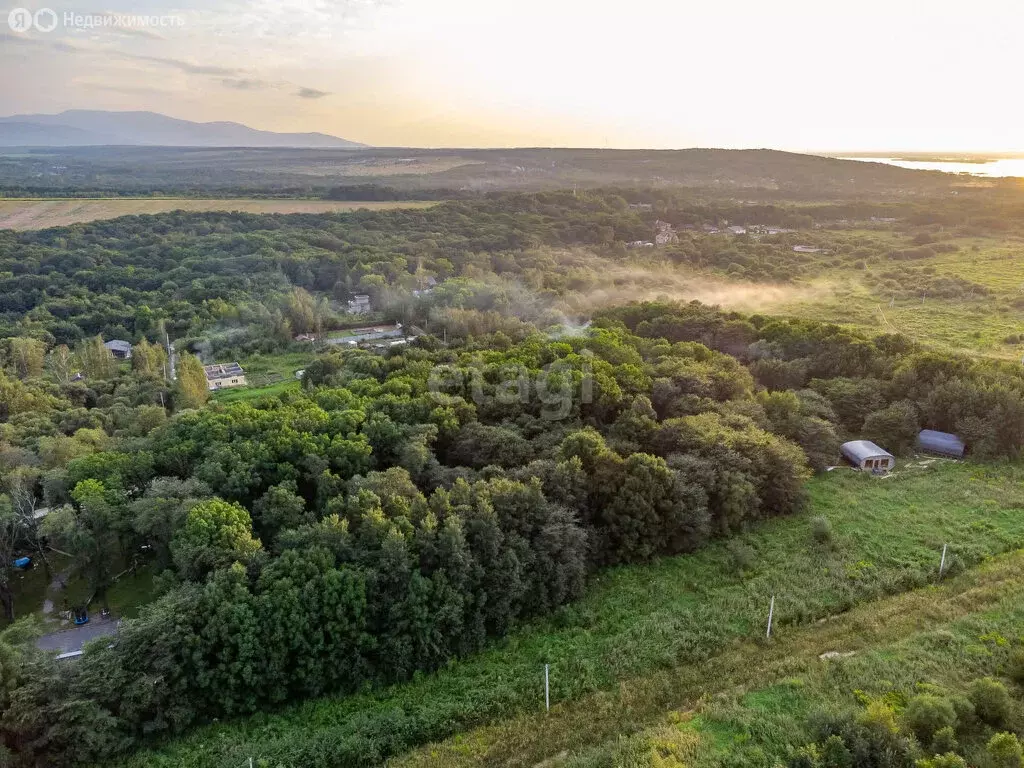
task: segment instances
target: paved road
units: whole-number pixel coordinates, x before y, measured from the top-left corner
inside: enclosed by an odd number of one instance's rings
[[[95,638],[112,635],[117,632],[117,621],[112,619],[105,620],[97,618],[92,620],[87,624],[43,635],[35,642],[40,649],[64,653],[82,650],[85,643]]]

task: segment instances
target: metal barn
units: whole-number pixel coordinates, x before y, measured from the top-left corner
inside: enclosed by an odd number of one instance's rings
[[[846,442],[840,447],[841,455],[857,469],[881,473],[887,472],[895,467],[895,457],[872,442],[864,440]]]
[[[917,448],[921,451],[957,459],[961,459],[965,456],[966,447],[963,441],[956,435],[928,429],[920,431],[917,440]]]

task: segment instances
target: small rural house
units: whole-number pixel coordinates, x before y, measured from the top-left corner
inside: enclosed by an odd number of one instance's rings
[[[213,391],[221,389],[246,385],[245,372],[237,362],[225,364],[216,364],[204,366],[204,370],[209,390]]]
[[[348,303],[348,312],[354,314],[366,314],[372,312],[372,307],[369,295],[361,294],[357,294]]]
[[[966,449],[964,442],[957,435],[928,429],[920,431],[916,442],[918,450],[929,453],[959,459],[964,457]]]
[[[117,359],[124,360],[130,359],[132,355],[132,346],[129,342],[122,340],[111,340],[104,343],[104,347]]]
[[[864,440],[845,442],[840,449],[841,453],[845,459],[858,469],[881,473],[887,472],[895,467],[895,458],[889,453],[872,442]]]

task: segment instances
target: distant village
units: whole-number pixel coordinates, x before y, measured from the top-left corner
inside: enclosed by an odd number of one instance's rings
[[[424,332],[416,327],[407,328],[396,322],[330,330],[321,334],[303,333],[294,336],[295,342],[350,348],[359,348],[380,353],[409,344]],[[209,392],[213,392],[252,385],[242,365],[236,361],[215,362],[206,363],[203,368]],[[347,315],[366,316],[375,312],[371,296],[367,294],[355,294],[345,305]],[[132,343],[121,339],[112,339],[104,342],[104,346],[116,361],[127,361],[132,359]],[[438,283],[431,276],[425,283],[426,287],[413,291],[413,295],[419,297],[431,293]],[[168,350],[171,363],[169,373],[169,379],[174,380],[174,348],[168,341]],[[298,379],[303,371],[299,370],[295,374]],[[76,381],[84,377],[78,372]],[[257,381],[256,386],[262,385]]]
[[[795,232],[795,230],[782,227],[762,225],[751,225],[747,226],[733,225],[724,222],[721,227],[709,224],[684,226],[680,229],[714,235],[719,234],[737,236],[748,235],[752,236],[773,235]],[[679,242],[679,236],[675,227],[668,222],[656,220],[654,225],[655,231],[653,240],[639,240],[626,242],[627,249],[651,248],[675,244]],[[793,247],[793,251],[811,253],[819,252],[823,250],[811,246],[798,245]],[[641,210],[650,210],[650,205],[644,204],[631,204],[630,208]],[[637,208],[646,205],[646,208]]]

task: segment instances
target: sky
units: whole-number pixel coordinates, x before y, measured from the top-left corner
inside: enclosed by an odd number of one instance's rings
[[[149,110],[196,121],[232,120],[269,131],[319,131],[378,146],[573,146],[630,148],[765,147],[803,151],[1024,151],[1024,100],[1019,96],[1024,20],[1023,0],[770,0],[293,0],[13,0],[21,9],[54,11],[55,29],[15,31],[8,24],[14,5],[0,6],[0,115],[58,112],[67,109]]]

